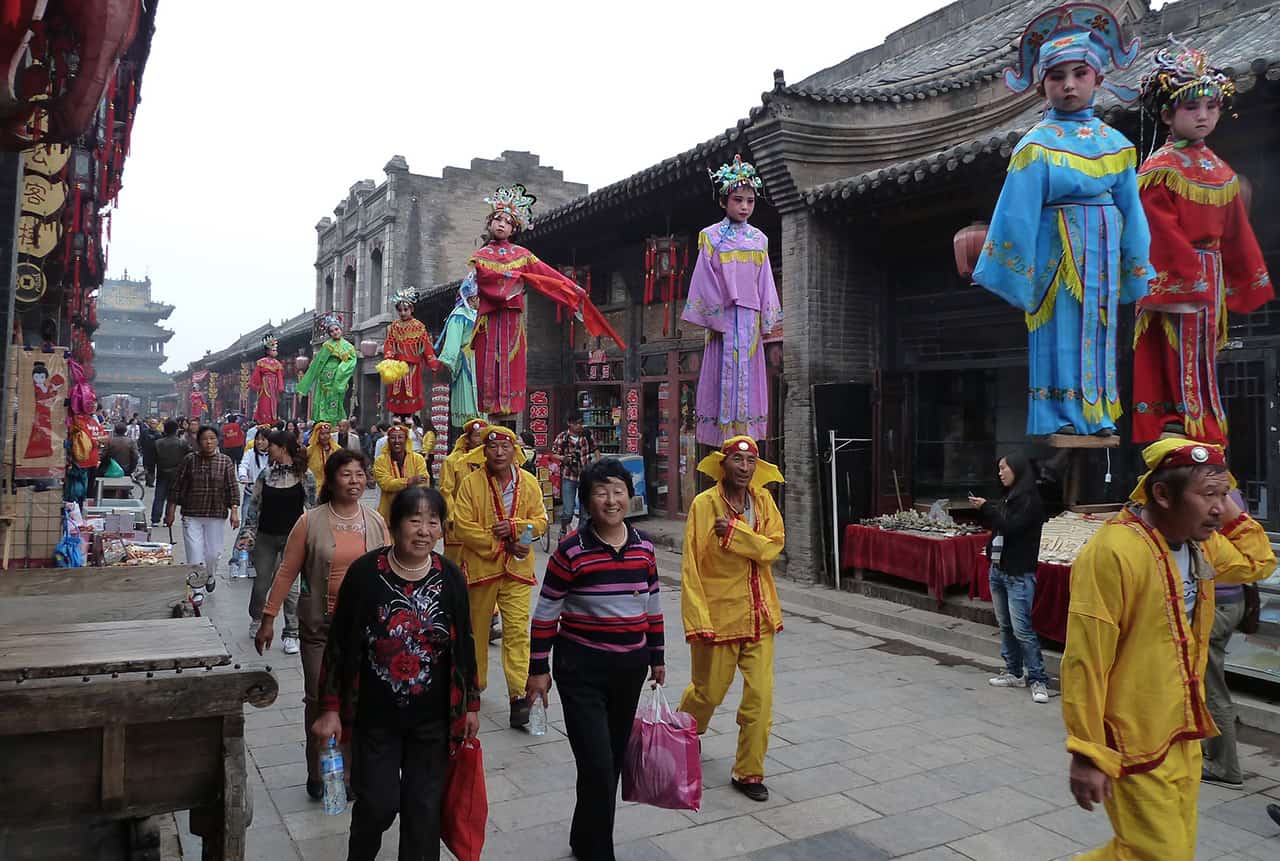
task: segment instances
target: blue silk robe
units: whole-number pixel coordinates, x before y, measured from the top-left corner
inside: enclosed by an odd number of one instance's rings
[[[1045,117],[1016,145],[973,280],[1024,312],[1029,335],[1028,435],[1046,435],[1069,426],[1077,433],[1089,434],[1113,427],[1122,413],[1116,374],[1118,306],[1141,299],[1153,274],[1148,258],[1150,236],[1136,181],[1134,147],[1122,134],[1096,119],[1091,108],[1077,112],[1047,111]]]

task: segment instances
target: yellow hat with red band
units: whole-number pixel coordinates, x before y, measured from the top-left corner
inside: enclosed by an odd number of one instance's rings
[[[1185,466],[1208,465],[1226,467],[1225,451],[1219,446],[1188,439],[1173,437],[1159,440],[1143,449],[1142,456],[1148,470],[1139,477],[1135,488],[1129,497],[1132,501],[1144,504],[1148,503],[1147,488],[1147,481],[1156,470]],[[1235,489],[1237,485],[1235,478],[1228,472],[1231,488]]]
[[[492,441],[505,440],[509,441],[515,450],[516,458],[514,462],[518,465],[528,459],[528,453],[522,448],[520,439],[512,429],[500,425],[487,425],[482,438],[482,444],[470,450],[466,455],[464,459],[467,463],[482,464],[486,461],[484,445]]]
[[[697,470],[719,482],[724,479],[723,461],[729,454],[739,452],[748,453],[757,457],[756,469],[750,483],[751,487],[759,489],[770,483],[784,483],[784,479],[779,469],[771,463],[759,458],[758,444],[750,436],[740,435],[728,439],[722,444],[721,449],[706,456],[698,464]]]
[[[462,427],[464,434],[469,434],[477,430],[482,430],[488,426],[488,422],[484,419],[479,417],[470,419],[464,423]]]
[[[318,432],[322,430],[332,430],[332,425],[326,421],[318,421],[313,425],[312,432]]]

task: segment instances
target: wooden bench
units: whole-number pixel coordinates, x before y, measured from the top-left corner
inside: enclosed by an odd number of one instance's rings
[[[0,573],[0,626],[38,622],[80,623],[170,618],[174,605],[185,601],[188,576],[204,566],[176,565],[128,566],[18,569]]]

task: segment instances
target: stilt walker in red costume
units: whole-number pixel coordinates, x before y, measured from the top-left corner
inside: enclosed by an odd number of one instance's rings
[[[1273,287],[1240,194],[1239,177],[1205,145],[1223,110],[1228,110],[1236,88],[1229,76],[1208,66],[1205,55],[1171,39],[1169,46],[1156,54],[1154,67],[1142,80],[1144,106],[1170,129],[1169,139],[1139,169],[1140,195],[1151,229],[1150,259],[1157,273],[1147,296],[1140,300],[1135,332],[1133,441],[1150,442],[1167,432],[1218,445],[1227,444],[1227,419],[1216,378],[1216,357],[1227,335],[1227,312],[1249,313],[1273,298]]]
[[[283,366],[278,357],[278,339],[274,334],[269,333],[263,337],[264,356],[256,361],[250,380],[251,390],[258,393],[253,416],[255,422],[271,424],[275,422],[278,414],[278,398],[284,387]]]
[[[519,184],[498,188],[493,196],[484,199],[493,208],[486,221],[487,242],[469,260],[474,270],[479,299],[478,315],[471,343],[475,354],[479,410],[494,419],[523,412],[526,394],[526,357],[527,341],[524,316],[526,287],[530,287],[562,306],[577,313],[591,336],[607,335],[625,350],[625,345],[581,287],[529,251],[509,241],[522,230],[532,226],[532,207],[536,199]]]
[[[412,286],[396,292],[391,298],[398,319],[390,324],[384,344],[384,361],[377,365],[382,382],[387,385],[386,406],[391,413],[403,417],[422,412],[425,406],[423,390],[423,364],[434,370],[440,366],[424,324],[413,316],[417,293]]]

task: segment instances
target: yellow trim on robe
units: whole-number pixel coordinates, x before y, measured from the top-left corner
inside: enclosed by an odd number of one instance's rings
[[[749,488],[756,524],[753,528],[740,518],[734,518],[725,540],[715,535],[714,524],[717,517],[729,517],[720,486],[716,485],[698,495],[691,504],[686,524],[682,564],[682,616],[686,640],[710,643],[727,643],[758,640],[764,633],[782,630],[782,614],[770,565],[784,549],[785,535],[783,519],[771,495],[763,489]]]
[[[1221,186],[1210,186],[1190,181],[1182,172],[1172,167],[1157,167],[1139,174],[1138,183],[1140,190],[1156,185],[1163,185],[1185,199],[1195,203],[1213,206],[1225,206],[1230,203],[1239,195],[1239,177],[1233,174],[1229,181]]]
[[[469,264],[495,272],[505,272],[539,262],[539,258],[535,255],[530,253],[505,262],[501,262],[478,256],[474,256],[468,260]]]
[[[533,550],[522,560],[508,553],[491,532],[499,520],[492,493],[497,493],[501,503],[501,489],[485,467],[480,467],[462,479],[454,493],[456,511],[453,520],[455,537],[462,542],[460,565],[470,584],[475,585],[506,576],[523,583],[536,584]],[[548,522],[540,486],[534,475],[521,471],[513,523],[514,532],[517,536],[531,523],[535,540],[546,533]]]
[[[1190,624],[1185,611],[1180,574],[1169,560],[1170,549],[1160,533],[1144,527],[1134,509],[1126,509],[1106,523],[1084,548],[1072,567],[1066,647],[1061,663],[1061,682],[1067,751],[1086,756],[1112,779],[1154,769],[1175,742],[1216,736],[1219,732],[1205,705],[1203,679],[1214,616],[1214,579],[1200,579],[1200,595]],[[1245,516],[1193,548],[1194,564],[1209,564],[1218,583],[1237,584],[1263,579],[1275,568],[1275,559],[1263,527]]]
[[[710,256],[715,255],[721,264],[733,262],[763,265],[767,258],[767,250],[742,250],[716,251],[706,233],[700,233],[698,242],[700,251],[704,251]]]
[[[425,459],[418,452],[406,451],[403,474],[397,477],[388,445],[374,461],[373,470],[374,478],[381,493],[377,509],[385,522],[390,523],[390,511],[392,502],[397,494],[408,486],[408,479],[417,476],[425,476],[430,484],[430,476]]]
[[[1112,153],[1092,158],[1067,151],[1051,149],[1039,143],[1031,142],[1021,147],[1011,158],[1006,173],[1012,173],[1023,169],[1037,161],[1043,161],[1051,165],[1062,167],[1068,167],[1091,177],[1105,177],[1127,170],[1136,169],[1136,151],[1131,147]]]

